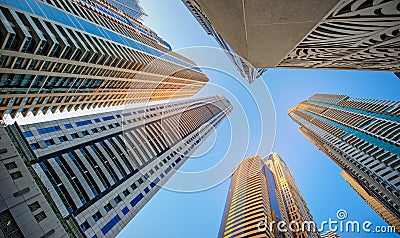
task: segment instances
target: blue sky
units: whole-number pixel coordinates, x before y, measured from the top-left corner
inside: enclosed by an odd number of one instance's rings
[[[176,176],[167,183],[168,189],[161,189],[136,216],[119,235],[119,238],[132,237],[217,237],[230,180],[226,178],[236,163],[250,155],[257,154],[263,156],[272,151],[280,154],[291,170],[316,222],[336,217],[336,212],[340,209],[346,209],[349,220],[370,221],[375,225],[386,225],[350,187],[339,174],[340,168],[321,152],[298,131],[298,126],[287,115],[288,109],[316,93],[346,94],[352,97],[399,100],[400,81],[390,72],[310,70],[271,69],[253,84],[249,85],[242,79],[237,80],[238,74],[225,56],[219,51],[212,48],[199,48],[200,46],[219,47],[214,39],[207,35],[179,0],[142,0],[142,6],[149,16],[145,19],[145,23],[171,44],[172,48],[185,55],[189,56],[202,66],[204,71],[210,79],[209,85],[202,89],[198,96],[221,94],[231,100],[234,110],[196,154],[194,158],[189,159]],[[345,233],[342,237],[398,237],[394,234]],[[228,164],[212,176],[197,176],[202,172],[206,173],[222,164],[221,159]],[[174,185],[180,182],[179,178],[186,178],[185,171],[192,177],[187,184]],[[184,186],[193,185],[193,190],[203,191],[186,193],[172,190],[191,190]],[[208,177],[214,178],[207,182]],[[216,185],[210,189],[210,184]]]

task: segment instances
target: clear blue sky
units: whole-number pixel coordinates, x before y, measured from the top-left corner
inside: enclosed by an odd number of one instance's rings
[[[210,79],[210,84],[201,91],[199,95],[221,94],[232,100],[234,111],[217,130],[215,134],[199,150],[196,157],[188,160],[180,170],[182,172],[197,172],[209,169],[220,163],[222,156],[228,164],[220,177],[214,175],[217,186],[198,192],[184,193],[170,190],[181,190],[173,186],[179,181],[180,173],[167,184],[168,189],[161,189],[136,216],[119,235],[119,238],[132,237],[200,237],[217,237],[230,180],[225,179],[235,164],[246,157],[255,154],[265,155],[271,151],[278,153],[288,164],[307,203],[317,223],[330,218],[336,218],[336,212],[340,209],[345,209],[349,215],[348,220],[370,221],[375,225],[386,225],[350,187],[339,174],[340,168],[321,152],[298,131],[298,127],[287,115],[287,110],[315,93],[347,94],[352,97],[399,100],[400,82],[392,73],[384,72],[357,71],[303,70],[272,69],[265,73],[262,79],[258,79],[253,85],[241,84],[229,74],[236,74],[228,59],[211,50],[195,48],[177,51],[189,56],[207,68],[215,64],[218,70],[203,69]],[[144,22],[172,45],[173,50],[200,46],[219,47],[214,39],[207,35],[179,0],[143,0],[142,5],[148,16]],[[394,234],[345,233],[341,237],[398,237]],[[201,178],[197,180],[189,180],[195,190],[201,190],[209,185],[208,177],[203,177],[205,182]],[[274,113],[268,91],[263,85],[267,85],[275,107]],[[244,144],[244,148],[236,148],[235,143]],[[229,153],[240,149],[242,153]],[[253,96],[246,95],[249,91]],[[243,119],[246,123],[241,126]],[[273,143],[275,128],[276,135]]]

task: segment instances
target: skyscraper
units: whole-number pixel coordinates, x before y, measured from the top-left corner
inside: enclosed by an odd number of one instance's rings
[[[278,154],[273,153],[269,155],[263,160],[267,163],[266,164],[273,174],[275,179],[279,195],[283,201],[282,205],[282,209],[288,222],[297,224],[300,228],[304,226],[306,229],[292,232],[293,238],[310,237],[319,237],[319,233],[315,224],[310,224],[310,222],[314,222],[313,218],[309,210],[305,201],[302,196],[294,178],[289,168]]]
[[[300,125],[300,131],[313,143],[339,166],[358,184],[371,196],[378,202],[400,222],[400,179],[399,175],[400,157],[400,102],[396,101],[352,98],[345,95],[316,94],[289,110],[289,116]]]
[[[139,0],[104,0],[108,3],[114,6],[127,14],[131,17],[135,19],[140,19],[144,16],[146,16],[145,12],[143,10],[139,4]]]
[[[357,69],[382,70],[395,72],[400,70],[399,45],[400,41],[399,26],[399,0],[378,1],[358,0],[329,0],[325,1],[309,0],[298,1],[282,0],[278,1],[250,0],[246,1],[238,0],[223,1],[205,0],[182,0],[189,3],[202,13],[197,18],[203,16],[212,27],[229,46],[235,52],[256,68],[309,68],[332,69]]]
[[[115,236],[126,225],[160,188],[189,157],[221,122],[232,109],[230,102],[224,98],[216,96],[212,97],[174,102],[145,107],[70,118],[40,123],[19,126],[9,125],[4,134],[11,138],[13,146],[19,148],[18,152],[21,156],[26,153],[30,156],[18,161],[18,170],[10,170],[8,175],[5,169],[1,170],[3,177],[11,177],[17,182],[22,175],[17,171],[29,170],[48,201],[44,202],[41,196],[39,201],[44,204],[53,204],[52,209],[45,205],[44,218],[57,216],[65,231],[85,237],[94,237]],[[17,225],[23,222],[10,207],[1,211],[14,219]],[[33,231],[28,228],[16,226],[23,235]],[[3,197],[6,204],[13,198]],[[8,163],[13,163],[13,157],[9,157]],[[32,184],[32,178],[23,176]],[[24,188],[20,187],[19,194],[24,192]],[[31,212],[23,207],[27,213]]]
[[[387,209],[375,198],[368,193],[359,183],[348,174],[343,171],[340,173],[342,176],[346,181],[359,195],[377,214],[391,226],[395,227],[395,231],[397,231],[397,233],[400,233],[400,220],[398,219]]]
[[[289,169],[277,154],[271,154],[263,159],[258,156],[251,157],[241,162],[231,175],[231,183],[229,193],[227,197],[226,203],[220,230],[219,237],[269,237],[273,238],[278,237],[319,237],[319,234],[305,202],[302,197],[292,176]],[[303,222],[305,229],[302,229]]]
[[[254,68],[251,64],[235,53],[235,52],[229,45],[218,33],[212,26],[207,18],[200,9],[200,8],[196,1],[182,0],[182,1],[196,19],[200,24],[206,32],[209,35],[213,36],[216,40],[222,49],[223,49],[230,60],[235,66],[236,68],[245,79],[251,83],[257,78],[261,76],[268,69],[264,68]]]
[[[209,80],[194,63],[185,57],[171,52],[171,47],[154,32],[118,9],[100,0],[87,1],[83,0],[33,0],[29,0],[1,1],[0,8],[0,117],[8,114],[14,117],[19,113],[25,116],[31,112],[36,116],[40,111],[44,113],[49,112],[112,106],[192,96]]]

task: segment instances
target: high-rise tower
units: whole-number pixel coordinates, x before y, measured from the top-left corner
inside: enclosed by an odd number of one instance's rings
[[[209,35],[213,36],[222,49],[223,49],[230,60],[235,66],[236,68],[245,79],[251,83],[257,78],[258,78],[268,69],[264,68],[255,68],[248,62],[243,58],[236,54],[235,52],[229,45],[218,33],[211,24],[200,8],[196,1],[182,0],[182,1],[196,19],[200,24],[206,32]]]
[[[38,197],[45,207],[43,219],[52,217],[53,222],[57,221],[54,217],[59,217],[58,226],[70,233],[88,237],[115,236],[123,228],[200,145],[221,122],[232,109],[229,100],[217,96],[213,97],[167,103],[145,107],[70,118],[40,123],[19,126],[13,125],[1,130],[4,137],[13,138],[11,144],[21,156],[29,154],[16,162],[13,156],[8,156],[7,164],[14,163],[8,170],[2,168],[1,176],[13,179],[17,183],[27,178],[30,184],[24,183],[11,191],[0,191],[4,193],[24,194],[27,186],[34,184],[41,188],[47,202],[42,197]],[[17,224],[24,222],[12,207],[6,207],[1,212],[13,218]],[[29,214],[34,211],[26,209],[25,197],[19,197],[21,206],[18,212],[24,209]],[[33,231],[28,227],[17,226],[16,230],[26,235]],[[2,195],[5,203],[10,205],[11,197]],[[48,225],[51,229],[55,229],[48,219],[40,224]],[[33,178],[25,176],[20,171],[28,170]],[[1,152],[9,147],[4,148],[2,143]],[[31,198],[30,203],[37,200]],[[38,193],[36,187],[31,187]]]
[[[31,112],[35,115],[40,112],[60,111],[112,106],[192,96],[209,80],[194,63],[185,57],[171,52],[170,46],[154,32],[125,13],[101,0],[88,1],[84,0],[34,0],[30,1],[16,0],[14,1],[1,1],[0,9],[0,118],[9,113],[14,118],[19,112],[24,116]]]
[[[289,116],[300,125],[300,131],[313,143],[339,166],[363,189],[396,218],[398,223],[400,219],[400,179],[399,175],[400,167],[400,102],[396,101],[352,98],[345,95],[316,94],[289,110]]]
[[[369,0],[304,0],[300,1],[282,0],[267,1],[263,0],[232,0],[226,1],[204,0],[181,0],[187,5],[194,6],[190,10],[206,29],[210,29],[209,33],[216,35],[212,31],[217,32],[219,38],[229,46],[229,52],[234,52],[255,68],[308,68],[331,69],[353,69],[382,70],[396,72],[400,71],[400,59],[399,54],[400,36],[399,32],[400,0],[375,1]]]
[[[283,199],[282,208],[288,222],[297,224],[296,226],[300,227],[301,229],[297,231],[292,231],[293,238],[312,237],[314,238],[319,237],[316,224],[313,223],[314,221],[312,216],[303,197],[300,192],[295,180],[288,167],[278,154],[274,153],[268,155],[264,160],[266,164],[273,174],[279,195]],[[305,229],[302,230],[303,226]]]
[[[302,237],[319,237],[319,233],[311,215],[288,168],[279,156],[275,153],[269,155],[263,159],[258,156],[251,157],[241,162],[231,175],[231,183],[225,206],[219,237],[264,237],[273,238],[278,237],[282,238],[289,237],[299,238]]]
[[[398,219],[374,197],[369,194],[359,183],[348,174],[346,172],[342,171],[340,174],[346,181],[371,208],[385,221],[391,226],[393,226],[397,232],[398,233],[400,233],[400,220]]]
[[[140,19],[144,16],[146,16],[146,14],[143,10],[139,4],[139,0],[104,0],[108,3],[114,6],[127,14],[131,17],[135,19]]]

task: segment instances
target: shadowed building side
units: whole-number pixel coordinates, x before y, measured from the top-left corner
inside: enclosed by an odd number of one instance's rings
[[[217,32],[218,36],[238,55],[255,68],[298,68],[380,70],[396,72],[400,70],[400,58],[399,54],[400,38],[400,0],[377,1],[363,0],[328,0],[324,1],[314,0],[293,1],[287,0],[274,0],[270,1],[258,0],[223,0],[219,1],[207,0],[182,0],[186,5],[190,5],[201,14],[194,15],[198,19],[202,17],[207,19],[200,23],[204,25],[211,24],[207,28]]]
[[[8,173],[4,167],[0,170],[6,179],[2,180],[4,187],[14,187],[13,182],[19,186],[20,192],[15,188],[5,191],[1,190],[3,203],[10,204],[17,200],[23,204],[17,209],[1,207],[0,213],[15,220],[16,232],[22,232],[25,237],[38,233],[34,217],[37,213],[44,214],[38,222],[44,220],[39,225],[43,227],[42,234],[52,230],[61,231],[48,237],[61,237],[63,229],[76,237],[115,237],[135,216],[215,129],[233,109],[229,101],[222,97],[211,97],[166,103],[143,107],[24,125],[11,125],[6,128],[6,133],[2,132],[2,138],[14,138],[13,143],[1,144],[0,157],[8,167]],[[13,145],[22,149],[15,154],[22,156],[29,152],[31,156],[23,158],[23,163],[17,157],[3,156]],[[26,205],[37,201],[42,204],[43,209],[35,211],[32,216]],[[25,219],[32,219],[32,226],[23,226]],[[30,192],[38,194],[37,198],[30,198]],[[32,184],[31,189],[25,192],[25,187]],[[27,216],[17,216],[25,211]],[[42,194],[37,190],[38,185],[42,190]],[[26,175],[28,169],[32,177]],[[9,196],[15,191],[16,196]],[[26,195],[21,197],[19,193]]]
[[[289,115],[300,127],[300,132],[338,165],[359,185],[383,207],[397,219],[396,224],[400,221],[400,179],[399,175],[400,169],[400,102],[396,101],[354,98],[344,95],[316,94],[289,110]]]

